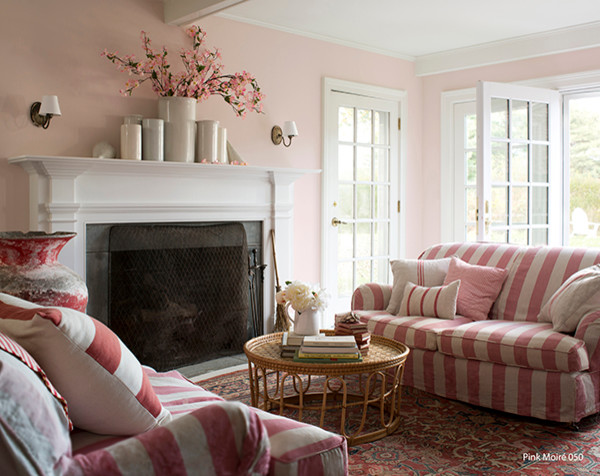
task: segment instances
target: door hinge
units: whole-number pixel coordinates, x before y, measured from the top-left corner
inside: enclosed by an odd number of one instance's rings
[[[398,118],[398,130],[401,131],[401,118]]]
[[[401,202],[399,199],[397,202],[397,212],[400,213],[401,211]]]

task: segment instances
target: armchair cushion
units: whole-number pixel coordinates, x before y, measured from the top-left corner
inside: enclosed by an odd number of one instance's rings
[[[95,433],[118,435],[132,435],[147,431],[171,418],[169,412],[163,408],[138,360],[116,335],[100,322],[78,311],[59,307],[45,308],[0,292],[0,330],[22,345],[38,362],[56,387],[68,402],[70,414],[75,426]]]

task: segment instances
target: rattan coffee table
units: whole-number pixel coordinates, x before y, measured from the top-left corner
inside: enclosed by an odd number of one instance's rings
[[[330,417],[332,411],[338,412],[340,420],[339,433],[347,438],[348,446],[377,440],[394,432],[400,426],[401,381],[405,363],[409,350],[405,345],[388,338],[372,335],[368,354],[359,363],[302,363],[280,357],[282,332],[257,337],[245,343],[244,351],[248,359],[252,406],[268,411],[278,408],[281,415],[287,409],[293,411],[301,422],[304,412],[311,411],[321,412],[319,426],[323,428],[326,414]],[[322,331],[331,335],[333,331]]]

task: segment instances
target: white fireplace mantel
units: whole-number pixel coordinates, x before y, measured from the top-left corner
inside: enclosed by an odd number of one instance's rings
[[[9,159],[9,163],[20,166],[29,173],[29,229],[49,232],[62,231],[74,231],[78,235],[65,248],[60,257],[61,262],[85,278],[86,249],[85,240],[86,225],[105,223],[209,222],[232,221],[261,221],[263,225],[263,246],[265,261],[271,271],[265,275],[265,315],[267,322],[271,322],[274,299],[273,266],[269,230],[275,229],[279,275],[293,276],[293,186],[295,181],[306,174],[319,174],[321,170],[168,162],[137,161],[91,158],[36,156],[20,156]]]

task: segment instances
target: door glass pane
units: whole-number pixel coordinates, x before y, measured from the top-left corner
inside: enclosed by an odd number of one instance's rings
[[[353,264],[350,260],[350,262],[338,262],[337,269],[337,281],[338,287],[337,291],[339,296],[350,296],[354,290],[353,279]]]
[[[388,181],[389,173],[389,169],[388,150],[381,148],[373,148],[373,181]]]
[[[528,145],[512,145],[512,155],[510,164],[511,174],[511,182],[519,182],[523,183],[528,181]]]
[[[512,100],[511,129],[511,140],[527,140],[529,136],[528,133],[528,102],[526,101]]]
[[[371,159],[371,147],[358,146],[356,149],[357,153],[357,175],[356,179],[359,181],[371,181],[371,172],[372,168]]]
[[[491,136],[495,138],[508,138],[508,100],[499,98],[492,98],[491,103]]]
[[[548,145],[532,144],[532,182],[540,182],[544,183],[548,182],[549,175],[548,172],[549,165],[548,160]]]
[[[465,153],[466,175],[466,181],[465,181],[467,185],[472,185],[476,184],[477,174],[477,158],[476,151],[469,151]]]
[[[492,242],[496,242],[507,243],[508,241],[508,234],[507,230],[493,230],[490,234],[490,239]]]
[[[338,255],[339,259],[346,260],[352,259],[353,255],[353,224],[339,224],[338,227],[338,231],[337,235],[338,239]]]
[[[371,260],[360,260],[356,262],[356,286],[361,284],[368,283],[372,281],[371,276]]]
[[[387,251],[389,247],[389,228],[388,223],[374,223],[374,229],[373,256],[383,256],[387,255]]]
[[[367,257],[371,256],[371,223],[357,223],[356,226],[356,257]]]
[[[339,141],[348,142],[354,142],[354,108],[346,107],[340,107],[338,113],[338,133]]]
[[[466,189],[466,222],[475,222],[477,218],[476,219],[477,207],[477,192],[476,188],[472,187]]]
[[[549,128],[548,119],[548,104],[542,103],[538,103],[532,102],[532,139],[538,141],[548,141],[548,132]]]
[[[357,212],[356,217],[360,219],[366,219],[371,218],[371,186],[369,185],[360,184],[356,186],[357,192]]]
[[[511,229],[509,233],[509,242],[513,244],[522,245],[527,245],[528,241],[527,229]]]
[[[354,192],[353,194],[354,186],[351,184],[338,184],[338,193],[339,209],[340,218],[345,219],[350,219],[354,218]]]
[[[470,114],[465,117],[465,147],[468,149],[476,149],[477,145],[477,116],[474,114]]]
[[[492,175],[491,177],[493,182],[508,182],[508,144],[503,142],[493,142],[492,145],[492,165],[491,163]]]
[[[373,273],[372,280],[377,283],[382,283],[388,281],[389,269],[389,261],[386,259],[373,260]]]
[[[508,187],[499,187],[495,186],[497,187],[492,187],[491,193],[492,201],[492,220],[493,224],[508,225]]]
[[[511,218],[512,224],[528,224],[528,187],[523,187],[515,186],[511,188],[511,199],[510,203],[511,211]]]
[[[371,143],[372,131],[372,126],[371,117],[372,115],[371,110],[357,109],[357,137],[356,141],[359,143]]]
[[[532,187],[532,224],[548,224],[548,187]]]
[[[534,246],[545,245],[548,243],[548,229],[544,228],[542,229],[532,229],[531,243],[530,244]]]
[[[388,136],[388,131],[389,113],[387,112],[373,111],[373,127],[374,135],[373,144],[388,144],[389,141]]]
[[[389,215],[389,186],[386,185],[374,186],[374,210],[375,214],[374,218],[382,219],[386,219]]]
[[[467,226],[466,235],[466,240],[469,241],[473,242],[477,240],[477,230],[475,225],[469,225]]]
[[[354,177],[354,166],[353,147],[350,145],[338,145],[338,179],[342,181],[352,181]]]

